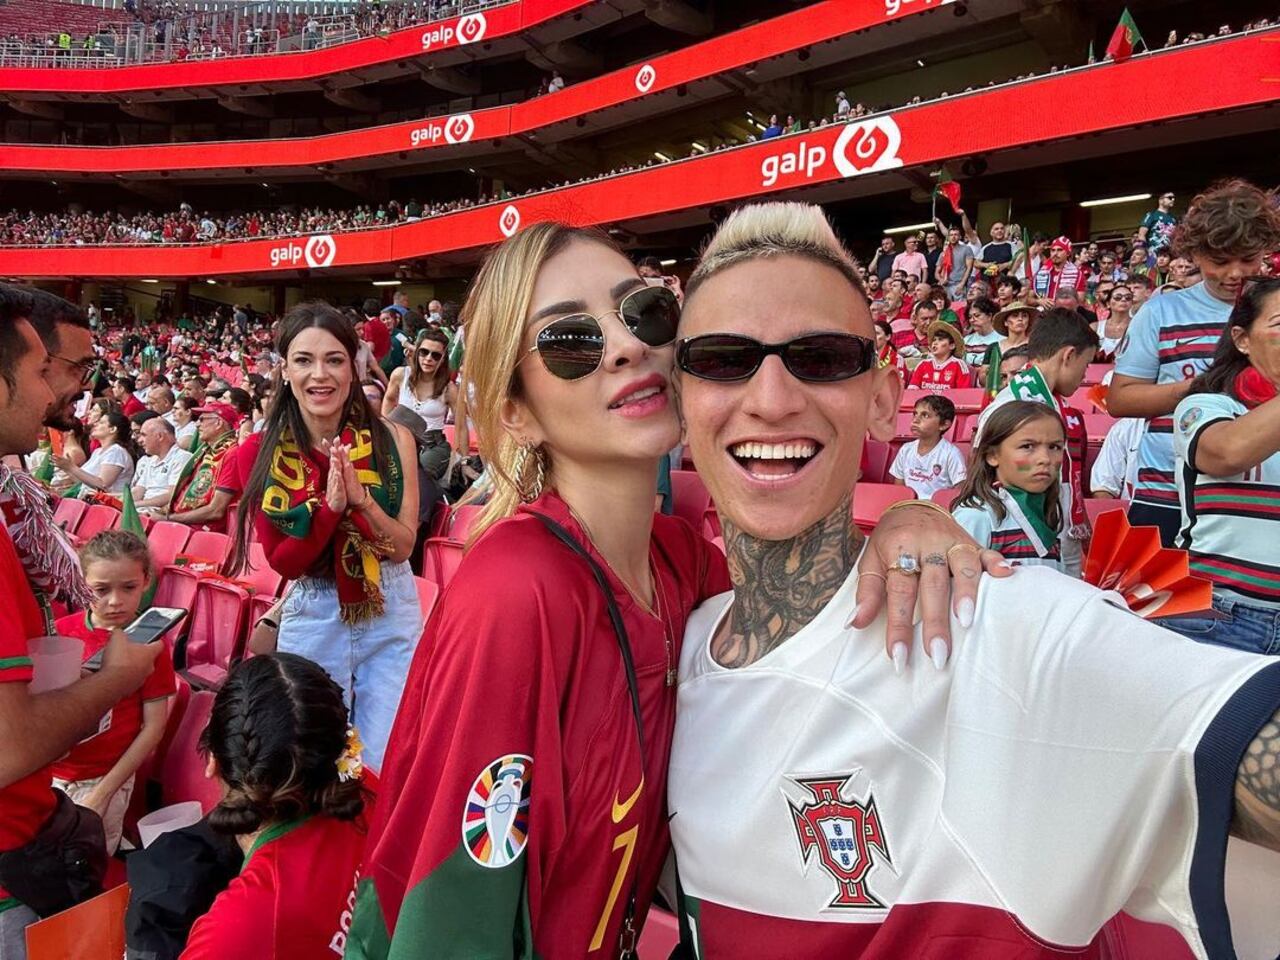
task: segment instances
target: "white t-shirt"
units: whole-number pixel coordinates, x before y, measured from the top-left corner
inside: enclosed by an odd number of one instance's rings
[[[102,475],[104,466],[118,466],[122,468],[116,478],[103,492],[113,495],[123,494],[126,487],[130,486],[134,472],[134,463],[132,457],[120,444],[116,443],[107,448],[100,447],[92,452],[81,468],[82,472],[98,477]]]
[[[1224,857],[1238,759],[1280,705],[1280,660],[1186,640],[1115,606],[1119,598],[1047,570],[1027,567],[1006,579],[983,578],[971,629],[952,619],[953,655],[946,671],[918,666],[899,677],[884,654],[885,618],[863,631],[847,627],[855,608],[856,573],[806,627],[751,666],[729,670],[713,662],[708,645],[733,597],[729,592],[706,601],[689,619],[682,651],[668,800],[684,916],[701,960],[825,957],[853,960],[976,958],[1006,960],[1079,957],[1052,949],[1084,946],[1118,912],[1176,929],[1198,959],[1234,957],[1223,896]],[[912,658],[925,657],[918,627]]]
[[[928,454],[920,455],[918,439],[905,444],[898,452],[890,468],[891,475],[902,480],[921,499],[928,499],[937,491],[956,486],[966,479],[966,466],[964,458],[957,447],[943,437]]]
[[[1146,428],[1146,421],[1140,418],[1123,418],[1116,421],[1109,429],[1091,471],[1090,482],[1091,489],[1106,491],[1121,499],[1131,499],[1137,482],[1138,460],[1138,448]]]
[[[183,469],[192,457],[192,453],[181,448],[175,443],[163,458],[152,456],[143,456],[138,462],[133,486],[143,488],[142,499],[150,499],[171,490],[175,485]]]

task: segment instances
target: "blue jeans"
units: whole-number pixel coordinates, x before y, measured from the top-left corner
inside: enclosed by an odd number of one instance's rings
[[[375,773],[381,770],[386,747],[415,650],[424,628],[416,584],[408,563],[382,563],[381,585],[386,603],[381,617],[350,626],[340,621],[335,581],[328,579],[301,577],[290,591],[281,615],[276,649],[308,658],[318,664],[344,689],[344,696],[364,745],[364,761]]]
[[[1280,655],[1280,609],[1261,606],[1252,606],[1232,595],[1215,592],[1213,599],[1213,609],[1220,615],[1216,618],[1202,617],[1176,617],[1157,619],[1158,624],[1196,641],[1216,644],[1240,650],[1267,655]]]

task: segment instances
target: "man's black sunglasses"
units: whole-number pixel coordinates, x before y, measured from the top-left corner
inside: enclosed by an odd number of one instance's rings
[[[836,332],[806,334],[785,342],[767,344],[743,335],[722,333],[701,335],[678,341],[675,361],[681,370],[700,379],[724,382],[742,381],[753,377],[767,356],[778,355],[788,372],[802,381],[818,383],[842,381],[874,369],[876,360],[875,344],[871,338]]]

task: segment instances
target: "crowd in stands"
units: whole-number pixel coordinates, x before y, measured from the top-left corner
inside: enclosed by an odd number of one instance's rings
[[[245,4],[238,17],[232,8],[217,11],[195,10],[182,0],[127,0],[123,11],[94,11],[105,16],[92,28],[71,25],[36,31],[8,31],[0,45],[0,63],[17,60],[36,66],[42,59],[52,66],[72,64],[79,66],[148,61],[177,61],[279,53],[322,48],[483,9],[508,0],[391,0],[377,3],[334,3],[330,13],[269,13],[259,4]],[[139,43],[126,42],[126,37],[136,37]],[[5,29],[0,9],[0,32]]]
[[[555,181],[521,190],[504,190],[501,194],[443,200],[392,199],[375,204],[358,204],[349,209],[318,207],[285,208],[231,212],[197,211],[183,202],[177,211],[136,213],[78,210],[63,213],[11,210],[0,216],[0,246],[73,246],[99,244],[156,244],[217,242],[293,236],[377,228],[509,200],[603,178],[625,174],[684,158],[661,159],[651,156],[640,162],[623,164],[578,180]],[[799,119],[794,115],[769,114],[767,123],[749,112],[748,121],[759,130],[740,139],[724,138],[695,143],[687,156],[691,158],[781,136],[798,135],[836,123],[852,122],[896,108],[892,105],[869,107],[861,103],[852,104],[842,90],[836,96],[831,113],[818,119]],[[541,84],[540,94],[562,89],[565,81],[557,71]],[[1244,25],[1244,31],[1265,28],[1271,21],[1262,20]],[[1034,76],[1024,74],[1006,82],[1019,82]],[[1217,35],[1228,35],[1232,30],[1224,25]],[[922,102],[917,95],[907,105]],[[962,92],[969,93],[979,88],[969,87]],[[937,98],[950,96],[943,90]]]

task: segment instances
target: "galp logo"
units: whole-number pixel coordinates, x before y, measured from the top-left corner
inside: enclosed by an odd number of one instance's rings
[[[649,92],[652,88],[656,80],[656,69],[650,64],[646,63],[639,68],[635,76],[634,81],[635,87],[641,94]]]
[[[841,176],[846,178],[871,172],[897,168],[903,166],[903,162],[897,155],[901,142],[901,132],[893,117],[887,115],[845,127],[834,145],[832,159]]]
[[[487,27],[487,22],[483,12],[464,16],[458,21],[457,28],[458,43],[463,44],[468,44],[481,40],[485,34]]]
[[[504,236],[509,238],[515,234],[519,228],[521,219],[519,211],[514,205],[509,204],[502,211],[499,218],[499,227]]]
[[[897,14],[903,6],[913,1],[911,0],[885,0],[885,11],[887,16],[893,16]],[[925,7],[946,5],[955,2],[955,0],[924,0]]]
[[[333,261],[336,254],[336,243],[331,235],[317,235],[309,238],[304,249],[304,257],[308,265],[313,268],[321,268],[328,267]]]
[[[446,141],[451,144],[465,143],[470,140],[474,132],[475,124],[470,114],[459,114],[446,122],[444,130]]]

